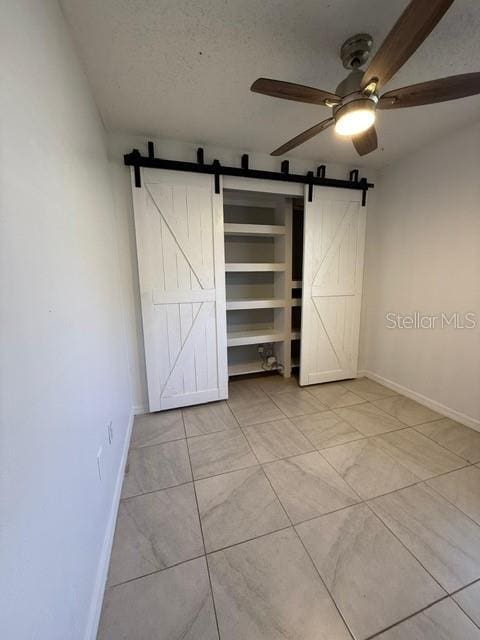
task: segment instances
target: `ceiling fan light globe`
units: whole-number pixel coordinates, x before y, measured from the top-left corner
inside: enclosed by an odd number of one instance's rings
[[[335,130],[339,135],[346,136],[351,136],[360,134],[370,128],[375,123],[375,114],[374,112],[362,109],[358,109],[342,116],[338,119],[335,125]]]
[[[335,113],[335,121],[336,119],[335,129],[336,133],[343,136],[352,136],[360,134],[367,130],[374,124],[376,115],[375,108],[375,104],[372,100],[366,99],[351,101],[339,108]]]

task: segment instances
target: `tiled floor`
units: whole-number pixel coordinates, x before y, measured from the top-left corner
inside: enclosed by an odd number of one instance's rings
[[[135,422],[119,513],[98,640],[352,640],[480,640],[480,434],[367,379],[298,388],[296,381],[275,376],[232,381],[229,401],[138,417]]]

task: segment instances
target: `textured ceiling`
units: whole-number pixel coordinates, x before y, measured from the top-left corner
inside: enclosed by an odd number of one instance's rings
[[[339,47],[346,38],[358,32],[370,32],[378,46],[406,5],[405,0],[60,0],[70,25],[105,124],[109,131],[154,136],[252,151],[268,152],[294,135],[330,115],[327,108],[264,97],[249,91],[250,83],[259,76],[277,78],[333,90],[346,73],[338,56]],[[480,70],[480,0],[456,0],[434,31],[384,90],[444,76]],[[362,159],[362,165],[380,167],[437,137],[480,118],[480,96],[448,103],[379,113],[377,123],[380,143],[377,151]],[[349,141],[338,137],[331,129],[291,153],[287,156],[342,163],[359,162]]]

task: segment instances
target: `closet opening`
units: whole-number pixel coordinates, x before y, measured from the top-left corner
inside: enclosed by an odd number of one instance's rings
[[[275,194],[225,189],[223,193],[224,210],[228,371],[230,377],[262,373],[287,377],[298,375],[300,351],[303,253],[303,200]]]

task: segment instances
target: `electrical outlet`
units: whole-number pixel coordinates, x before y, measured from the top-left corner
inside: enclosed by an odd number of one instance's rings
[[[97,453],[97,467],[99,479],[101,482],[102,478],[102,469],[101,460],[103,452],[103,447],[100,447]]]
[[[110,445],[112,444],[113,440],[113,423],[114,422],[110,421],[107,426],[108,441]]]

